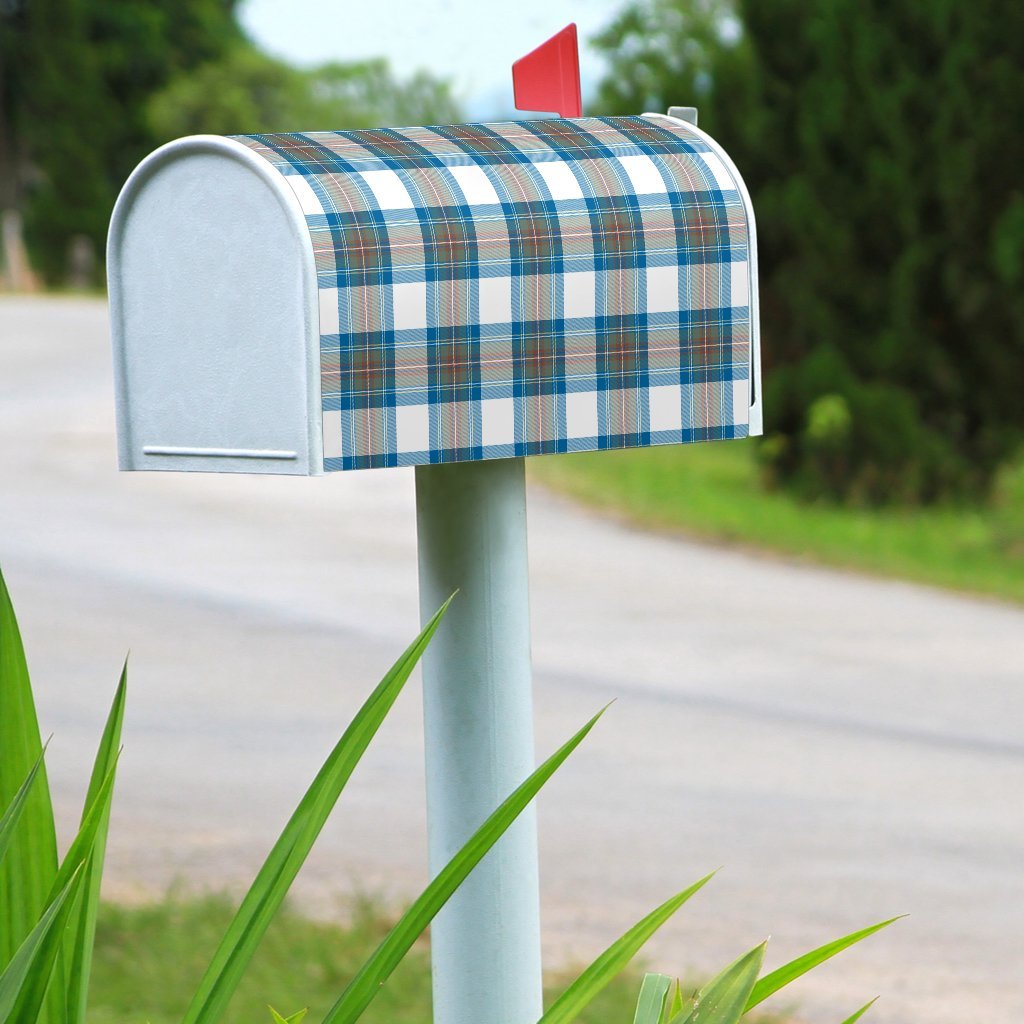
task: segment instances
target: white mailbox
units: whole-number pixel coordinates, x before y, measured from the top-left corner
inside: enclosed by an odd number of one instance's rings
[[[434,463],[744,437],[761,431],[755,230],[750,201],[740,176],[721,147],[692,124],[662,114],[321,133],[185,138],[156,150],[130,176],[114,211],[108,250],[121,468],[315,474],[327,470]]]
[[[525,456],[738,438],[761,432],[756,237],[750,198],[728,155],[677,108],[675,116],[567,117],[501,123],[181,139],[154,152],[133,172],[116,204],[107,251],[122,469],[308,474],[373,467],[416,466],[420,603],[424,621],[458,589],[460,593],[423,657],[423,685],[430,865],[433,876],[534,765],[526,528]],[[431,924],[434,1020],[441,1024],[494,1019],[494,992],[501,992],[501,1021],[524,1024],[541,1016],[542,987],[535,823],[528,810]],[[581,112],[575,27],[571,25],[514,65],[514,89],[519,105],[572,114]]]

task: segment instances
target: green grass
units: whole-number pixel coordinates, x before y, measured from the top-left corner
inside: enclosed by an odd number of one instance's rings
[[[576,454],[529,461],[533,479],[592,506],[618,514],[646,527],[679,531],[707,539],[754,546],[841,567],[1024,601],[1024,471],[1019,465],[1005,473],[992,508],[940,507],[925,509],[860,509],[798,502],[789,494],[762,489],[751,441],[656,447],[623,451]]]
[[[231,918],[233,905],[223,897],[173,898],[137,908],[104,903],[99,918],[88,1024],[179,1024],[189,998]],[[343,926],[311,921],[285,906],[274,922],[223,1019],[223,1024],[269,1024],[268,1002],[284,1015],[310,1006],[309,1022],[319,1021],[396,918],[382,912],[373,901],[363,900],[348,905]],[[429,948],[422,942],[414,948],[361,1019],[366,1024],[430,1024]],[[580,1024],[631,1024],[641,974],[627,972],[608,987],[579,1017]],[[566,980],[552,979],[557,989]]]

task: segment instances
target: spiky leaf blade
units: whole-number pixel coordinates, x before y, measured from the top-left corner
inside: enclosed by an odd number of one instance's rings
[[[88,994],[109,822],[112,793],[104,800],[105,780],[113,775],[120,748],[127,687],[127,659],[123,667],[94,761],[81,822],[83,829],[91,813],[98,805],[101,809],[91,855],[86,864],[81,897],[66,937],[65,960],[67,967],[67,1012],[69,1024],[85,1024]]]
[[[530,803],[541,788],[591,730],[603,712],[599,712],[536,770],[493,812],[416,899],[365,963],[325,1017],[322,1024],[353,1024],[364,1011],[425,928],[462,882],[518,816]]]
[[[685,1015],[675,1019],[671,1024],[737,1024],[744,1013],[746,1005],[762,965],[766,943],[762,943],[739,958],[726,968],[699,991],[694,999],[693,1004]]]
[[[816,948],[773,971],[758,980],[752,992],[746,1010],[750,1010],[793,981],[846,949],[892,924],[901,917],[895,917],[854,932]]]
[[[182,1024],[215,1024],[237,987],[271,920],[283,901],[293,881],[361,757],[384,720],[440,623],[450,603],[450,598],[435,615],[384,677],[352,721],[316,776],[261,868],[212,959],[185,1014]]]
[[[678,1015],[683,1011],[684,1001],[682,986],[679,980],[677,980],[674,987],[672,997],[666,1009],[665,1020],[669,1021]]]
[[[82,875],[78,871],[44,911],[35,926],[19,947],[0,976],[0,1024],[38,1021],[41,1008],[41,1002],[57,959],[67,922],[81,887]]]
[[[702,888],[713,876],[713,872],[663,903],[629,929],[613,943],[573,981],[544,1014],[538,1024],[569,1024],[592,1000],[630,961],[655,932],[675,914],[678,909]]]
[[[877,1001],[878,997],[875,997],[849,1017],[842,1024],[856,1024],[868,1011]]]
[[[59,867],[49,898],[52,903],[69,884],[73,877],[79,880],[76,890],[80,895],[86,872],[86,867],[95,849],[101,824],[107,818],[114,784],[115,770],[113,766],[102,783],[92,807],[88,810],[82,825]],[[36,1022],[34,1007],[43,1007],[51,972],[37,972],[29,980],[16,1010],[18,1020]],[[63,928],[54,956],[62,983],[49,986],[50,998],[45,1002],[48,1013],[52,1003],[56,1003],[56,1012],[62,1015],[67,1013],[66,963],[63,956],[63,943],[70,929],[70,922],[67,928]],[[68,912],[70,920],[74,920],[74,911],[80,902],[76,899],[75,904]],[[57,1019],[67,1019],[61,1015]]]
[[[48,904],[48,897],[57,872],[57,844],[51,799],[45,764],[39,770],[0,868],[0,964],[7,964],[36,925]],[[0,752],[0,806],[8,807],[42,753],[43,749],[22,639],[6,582],[0,571]],[[39,1024],[64,1024],[64,1009],[61,989],[56,985]]]
[[[27,802],[29,795],[43,763],[43,756],[42,752],[0,819],[0,862],[2,862],[13,837],[15,829]]]
[[[671,985],[671,978],[666,975],[654,973],[646,973],[643,979],[634,1018],[634,1024],[661,1024],[667,996]]]

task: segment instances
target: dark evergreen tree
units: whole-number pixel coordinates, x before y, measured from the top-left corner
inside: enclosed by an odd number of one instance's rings
[[[32,260],[48,281],[60,281],[65,276],[68,242],[73,235],[84,235],[101,251],[113,199],[132,166],[155,144],[146,119],[146,105],[151,95],[178,73],[214,58],[241,35],[233,17],[236,0],[0,0],[0,146],[0,200],[23,210]]]
[[[326,129],[445,122],[460,118],[447,83],[421,71],[398,82],[383,59],[300,70],[260,52],[244,37],[235,20],[236,0],[0,0],[0,209],[21,209],[34,265],[50,283],[66,279],[69,240],[78,235],[90,239],[97,254],[102,252],[109,216],[120,187],[138,161],[159,144],[186,133]]]
[[[733,154],[752,191],[758,221],[768,436],[760,451],[771,474],[811,496],[825,494],[860,501],[922,500],[985,492],[997,467],[1024,439],[1024,201],[1021,109],[1024,102],[1024,6],[1005,0],[742,0],[734,6],[702,0],[655,0],[629,8],[598,41],[613,61],[600,96],[604,110],[664,109],[668,103],[697,103],[702,122]]]

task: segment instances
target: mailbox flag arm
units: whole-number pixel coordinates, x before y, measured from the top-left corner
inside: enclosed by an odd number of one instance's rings
[[[553,111],[566,118],[582,118],[582,109],[577,32],[575,22],[570,24],[512,65],[514,100],[517,109],[527,111]]]

